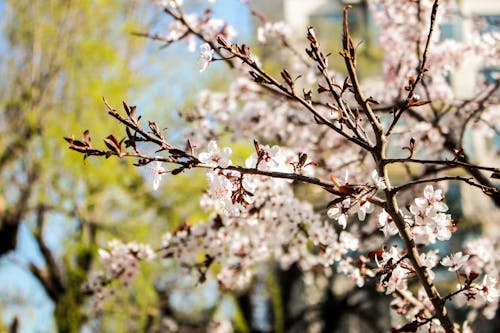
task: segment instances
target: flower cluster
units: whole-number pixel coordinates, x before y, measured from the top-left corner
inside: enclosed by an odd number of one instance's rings
[[[280,21],[278,22],[267,22],[262,26],[258,27],[257,32],[257,40],[262,43],[264,43],[269,39],[279,37],[287,37],[290,32],[289,28],[284,22]]]
[[[432,185],[427,185],[424,190],[424,198],[415,198],[415,204],[410,206],[410,211],[413,216],[413,233],[417,243],[426,245],[434,243],[438,240],[450,240],[453,229],[453,225],[449,214],[444,214],[448,209],[447,205],[444,202],[444,197],[440,189],[434,190]]]
[[[139,269],[139,261],[149,261],[155,258],[155,253],[148,244],[139,244],[135,242],[124,244],[116,240],[108,242],[109,249],[99,249],[99,256],[102,263],[106,268],[106,275],[108,279],[114,279],[118,278],[125,287],[130,286]]]
[[[99,256],[102,263],[105,267],[105,272],[100,272],[90,277],[84,288],[87,292],[93,294],[93,308],[99,310],[102,306],[103,302],[113,297],[115,291],[113,287],[108,285],[117,280],[125,287],[130,287],[139,271],[140,261],[151,261],[156,257],[155,253],[149,245],[133,242],[125,244],[117,240],[113,240],[108,243],[108,249],[99,249]]]
[[[466,257],[468,260],[459,260],[461,274],[465,279],[465,287],[463,282],[458,284],[457,288],[462,291],[457,294],[454,298],[454,302],[459,306],[467,306],[473,309],[468,315],[467,320],[471,322],[475,321],[480,315],[490,319],[494,318],[498,308],[499,291],[498,290],[498,281],[500,262],[500,243],[498,237],[492,239],[483,237],[471,240],[465,243],[464,247],[466,255],[460,255],[460,259]],[[484,274],[482,280],[478,277],[482,271]]]
[[[208,189],[200,204],[213,214],[209,225],[202,222],[192,225],[183,225],[177,231],[166,233],[163,238],[163,247],[166,257],[178,259],[186,267],[198,268],[192,270],[195,275],[200,273],[200,266],[205,271],[214,261],[222,266],[217,276],[220,284],[229,289],[244,287],[253,277],[255,264],[271,259],[278,260],[284,269],[297,262],[304,271],[321,268],[326,269],[335,262],[339,262],[342,272],[351,276],[359,286],[364,284],[365,271],[361,273],[358,265],[345,255],[358,249],[359,241],[355,235],[345,231],[338,235],[331,225],[321,220],[320,216],[313,211],[311,204],[297,200],[294,196],[290,182],[257,175],[241,175],[237,171],[217,170],[207,173]],[[259,152],[251,155],[246,162],[246,166],[268,171],[289,172],[293,170],[286,152],[277,147],[259,146]],[[210,152],[198,157],[206,163],[213,160],[212,156],[222,154],[215,143],[211,143]],[[311,245],[321,251],[311,251]],[[225,157],[229,159],[229,150]],[[198,258],[204,258],[201,263]]]
[[[184,16],[184,22],[177,20],[172,21],[168,27],[168,32],[165,37],[165,38],[169,43],[181,40],[186,40],[188,45],[188,49],[190,52],[194,52],[196,48],[196,37],[191,30],[196,30],[207,40],[215,40],[218,35],[222,36],[229,41],[233,40],[236,37],[237,33],[235,29],[224,21],[220,19],[205,17],[201,17],[196,14],[188,14]],[[177,8],[181,6],[181,0],[172,0],[167,1],[165,10],[176,12]],[[165,6],[164,2],[159,5]]]

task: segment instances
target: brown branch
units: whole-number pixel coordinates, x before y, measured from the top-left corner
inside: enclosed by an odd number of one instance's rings
[[[386,159],[382,162],[386,164],[401,163],[407,163],[426,164],[445,165],[451,168],[471,168],[475,169],[495,172],[499,172],[500,170],[499,168],[484,166],[475,165],[470,163],[460,161],[448,160],[431,160],[419,159],[403,158],[398,159]]]
[[[348,19],[348,10],[351,6],[347,6],[344,8],[343,19],[343,50],[341,53],[344,59],[345,63],[353,89],[354,95],[357,102],[362,108],[370,123],[377,139],[377,145],[382,144],[379,141],[383,139],[382,132],[383,132],[381,124],[371,108],[369,100],[365,98],[361,90],[359,81],[357,77],[355,59],[355,50],[352,39],[349,34]]]
[[[491,97],[495,96],[495,94],[500,87],[500,80],[496,80],[495,84],[492,87],[478,102],[478,107],[474,111],[470,113],[464,121],[461,127],[460,133],[460,137],[458,140],[459,143],[462,144],[466,129],[469,124],[473,119],[478,117],[485,110],[487,106],[487,102]],[[462,107],[464,106],[466,105],[462,105]],[[469,101],[472,102],[474,101]]]
[[[417,277],[434,307],[434,314],[441,324],[444,330],[448,333],[456,333],[457,331],[447,313],[444,300],[435,286],[426,268],[422,262],[419,251],[416,245],[410,225],[405,222],[403,217],[400,213],[399,205],[392,185],[390,179],[387,166],[384,162],[386,158],[387,141],[382,134],[379,140],[380,145],[376,146],[372,153],[373,157],[377,164],[378,172],[383,178],[387,187],[385,191],[386,199],[386,205],[385,209],[393,220],[405,245],[407,251],[407,255],[412,265]],[[434,27],[439,1],[435,0],[432,11],[431,24],[429,33],[427,37],[427,41],[419,71],[419,75],[411,88],[404,106],[396,115],[394,119],[386,133],[389,137],[403,112],[409,105],[409,101],[413,96],[417,84],[422,80],[425,70],[427,59],[427,54]]]
[[[359,124],[355,124],[354,116],[343,100],[340,94],[335,90],[335,86],[328,72],[328,63],[327,58],[320,49],[320,46],[315,35],[313,28],[309,26],[307,37],[310,42],[310,50],[305,50],[309,55],[317,64],[317,68],[325,80],[328,86],[328,90],[340,109],[339,116],[340,118],[347,119],[347,124],[352,131],[356,134],[358,138],[367,142],[371,146],[369,139],[361,127],[361,131],[364,135],[363,138],[358,130]]]
[[[145,138],[150,141],[160,146],[161,149],[171,150],[175,148],[169,144],[164,140],[144,130],[139,126],[138,122],[126,118],[120,115],[116,110],[117,109],[112,108],[105,98],[102,98],[105,104],[108,109],[108,113],[113,117],[128,127],[133,129],[140,134]]]
[[[0,208],[0,256],[16,248],[18,235],[19,226],[24,217],[28,212],[29,207],[28,206],[29,200],[32,194],[33,188],[39,177],[39,166],[36,164],[26,171],[26,183],[19,185],[19,196],[13,204],[8,207],[3,211]]]
[[[9,333],[18,333],[19,331],[20,320],[18,316],[16,315],[13,320],[9,326]]]
[[[434,314],[439,320],[442,326],[447,333],[456,333],[458,332],[454,327],[453,323],[449,317],[445,306],[445,302],[438,291],[429,275],[425,266],[422,262],[420,255],[413,238],[411,228],[404,220],[398,211],[400,210],[395,195],[390,190],[391,186],[386,177],[385,178],[388,188],[386,192],[387,200],[386,210],[393,220],[398,229],[400,235],[407,249],[407,255],[421,284],[434,307]]]
[[[403,185],[392,188],[393,194],[418,184],[445,181],[454,180],[458,181],[462,181],[470,185],[478,188],[482,190],[484,194],[496,198],[500,198],[500,192],[495,188],[485,186],[475,182],[471,180],[473,178],[468,178],[457,176],[444,176],[440,177],[425,179],[421,179],[409,182]]]
[[[327,126],[351,142],[366,150],[370,151],[373,148],[366,142],[356,137],[349,135],[340,128],[336,126],[317,111],[312,104],[296,94],[294,90],[285,86],[261,68],[247,55],[242,53],[231,46],[227,45],[228,46],[223,46],[226,50],[243,61],[251,68],[255,70],[265,81],[261,85],[265,86],[269,84],[274,86],[286,95],[303,105],[306,109],[312,113],[318,123],[323,124]]]
[[[431,317],[432,315],[432,310],[421,301],[418,299],[408,290],[397,288],[396,287],[395,292],[395,293],[402,298],[406,300],[412,305],[418,308],[421,308],[426,312],[424,313],[426,317]]]
[[[54,301],[64,292],[66,288],[64,285],[62,277],[56,261],[51,251],[43,238],[43,233],[45,222],[45,208],[43,204],[39,204],[37,211],[37,221],[36,219],[37,228],[34,233],[34,236],[46,264],[46,269],[43,270],[44,274],[43,275],[44,282],[41,283],[48,292],[50,289],[49,295]],[[41,270],[37,268],[37,270]]]
[[[304,176],[302,174],[260,170],[256,168],[248,168],[240,166],[232,165],[225,168],[218,167],[215,169],[224,170],[229,170],[238,172],[242,174],[259,175],[273,178],[286,179],[308,184],[320,186],[327,191],[333,194],[344,197],[349,196],[349,194],[340,190],[333,184],[326,182],[314,177]],[[185,165],[185,162],[179,162],[170,158],[166,158],[146,155],[141,153],[126,153],[121,156],[124,157],[133,157],[153,161]],[[381,199],[373,196],[369,198],[370,202],[380,207],[384,207],[384,201]],[[190,167],[208,169],[214,169],[214,167],[202,163],[198,162],[190,164]],[[369,187],[365,185],[356,186],[361,189],[364,186]],[[192,156],[191,157],[197,160],[196,157]]]
[[[338,189],[334,184],[328,183],[322,181],[317,178],[305,176],[300,174],[269,171],[260,170],[255,168],[246,168],[238,166],[228,166],[225,170],[232,170],[244,174],[260,175],[275,178],[288,179],[301,182],[319,186],[331,193],[343,197],[350,196],[349,193],[344,192]],[[384,201],[376,197],[372,197],[368,200],[377,206],[384,207]],[[210,168],[212,167],[206,166],[201,166],[199,167]],[[363,185],[359,185],[359,189],[363,187]]]
[[[186,21],[184,16],[181,10],[179,8],[179,13],[176,13],[171,9],[167,7],[164,8],[164,12],[172,17],[172,18],[181,22],[185,25],[188,30],[186,34],[191,33],[197,37],[204,42],[209,44],[211,48],[215,51],[220,58],[217,60],[222,60],[232,69],[236,68],[231,60],[231,57],[227,57],[221,52],[221,48],[216,45],[214,41],[208,39],[199,31],[193,27]],[[260,85],[260,87],[274,95],[280,96],[292,101],[297,101],[297,97],[301,99],[300,97],[294,94],[293,95],[285,92],[278,87],[278,89],[273,88],[273,86],[265,85]],[[145,33],[137,33],[138,36],[145,37],[149,37],[154,40],[167,41],[157,34],[153,35]],[[314,106],[322,106],[331,109],[331,106],[326,103],[316,100],[311,100],[310,103]],[[368,143],[364,149],[368,149],[369,145]],[[347,109],[344,105],[343,109]],[[181,37],[184,38],[185,34]],[[352,127],[355,128],[354,124]],[[288,42],[285,40],[286,44]]]

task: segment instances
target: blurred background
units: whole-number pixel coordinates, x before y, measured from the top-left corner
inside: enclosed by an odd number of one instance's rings
[[[270,264],[262,268],[262,272],[248,291],[239,293],[221,292],[213,279],[194,289],[195,281],[179,278],[179,268],[172,264],[145,265],[132,290],[124,290],[98,315],[91,315],[87,297],[80,288],[97,264],[97,248],[113,238],[129,241],[135,240],[158,244],[163,232],[184,222],[202,220],[205,216],[197,205],[205,184],[203,175],[193,172],[187,177],[169,177],[155,193],[145,180],[145,173],[129,161],[90,159],[83,161],[80,155],[69,151],[62,137],[74,134],[77,138],[90,126],[93,138],[103,138],[111,132],[121,133],[120,127],[107,116],[102,97],[118,107],[123,99],[137,108],[146,119],[155,119],[160,127],[169,127],[175,140],[175,128],[183,125],[178,113],[193,104],[196,94],[203,88],[222,90],[232,79],[231,74],[220,66],[211,66],[207,75],[200,75],[196,65],[197,55],[188,53],[184,45],[163,47],[158,43],[136,36],[132,32],[165,32],[169,20],[149,1],[0,0],[0,288],[0,332],[204,332],[212,318],[231,318],[235,331],[248,332],[296,331],[375,332],[389,329],[388,300],[382,295],[366,290],[347,295],[342,289],[329,292],[314,318],[330,324],[317,328],[304,322],[302,308],[292,302],[303,296],[300,272],[296,266],[285,272]],[[298,43],[304,43],[305,26],[313,24],[325,48],[339,49],[341,9],[347,3],[353,5],[351,20],[355,37],[364,40],[367,45],[360,61],[367,79],[379,76],[383,52],[377,44],[377,33],[365,1],[315,0],[255,0],[255,8],[264,11],[271,21],[283,20],[289,25]],[[498,1],[463,1],[459,2],[465,14],[464,19],[443,28],[448,37],[467,38],[471,21],[480,16],[490,23],[485,29],[499,29],[500,7]],[[257,22],[238,1],[219,0],[212,5],[214,16],[222,18],[238,29],[238,42],[252,44]],[[453,82],[459,95],[466,97],[477,71],[499,71],[473,62],[463,69],[466,79]],[[487,202],[470,206],[463,205],[461,214],[481,224],[485,211],[498,212]],[[201,12],[207,5],[207,1],[185,1],[188,10]],[[478,156],[489,156],[493,145],[478,144]],[[498,219],[488,217],[487,229],[498,234]],[[264,60],[271,51],[262,46],[256,50]],[[475,195],[457,188],[458,198]],[[235,148],[235,155],[250,152],[249,148]],[[485,330],[493,333],[498,324],[490,324]],[[471,142],[481,142],[482,138],[470,138]]]

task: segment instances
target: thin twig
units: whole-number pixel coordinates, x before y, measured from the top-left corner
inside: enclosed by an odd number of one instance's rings
[[[386,163],[384,164],[402,163],[430,164],[441,165],[445,165],[451,168],[472,168],[482,170],[495,172],[499,172],[500,170],[499,168],[485,166],[481,166],[459,161],[447,160],[431,160],[419,159],[403,158],[398,159],[386,159],[382,162]]]
[[[349,75],[350,80],[352,85],[355,98],[358,103],[362,108],[369,121],[376,136],[377,140],[382,140],[382,125],[371,108],[370,103],[364,96],[361,90],[360,84],[356,73],[355,54],[355,50],[352,39],[349,34],[348,21],[348,10],[350,6],[344,7],[343,20],[343,50],[341,53],[344,59]]]
[[[411,106],[410,101],[413,97],[417,86],[423,78],[426,68],[428,58],[428,54],[433,33],[436,21],[437,12],[439,5],[439,0],[435,0],[432,9],[430,26],[425,47],[420,64],[417,77],[411,86],[404,105],[400,109],[396,114],[386,133],[386,136],[390,136],[391,133],[395,126],[398,122],[403,112]]]
[[[496,197],[500,197],[500,193],[498,189],[492,187],[488,187],[472,181],[473,178],[467,178],[459,176],[445,176],[441,177],[432,178],[424,179],[420,179],[406,183],[402,185],[395,187],[391,190],[394,193],[404,190],[418,184],[445,181],[461,181],[478,188],[485,194],[489,196]]]

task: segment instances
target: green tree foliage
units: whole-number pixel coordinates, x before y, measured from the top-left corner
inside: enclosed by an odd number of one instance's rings
[[[137,1],[113,2],[106,1],[26,0],[8,0],[0,2],[2,21],[1,48],[7,52],[0,52],[2,79],[0,85],[0,254],[4,256],[16,248],[19,226],[22,222],[29,226],[44,261],[42,267],[31,263],[26,267],[38,280],[55,306],[55,322],[59,332],[77,332],[86,322],[86,295],[82,294],[81,287],[95,263],[98,245],[113,237],[127,239],[127,235],[133,235],[134,239],[154,239],[158,233],[152,225],[137,220],[168,222],[165,216],[171,212],[169,203],[163,203],[159,197],[152,195],[139,170],[131,165],[114,160],[103,169],[98,166],[104,161],[90,160],[83,163],[80,156],[66,153],[62,136],[79,132],[83,123],[93,124],[93,134],[100,137],[112,124],[106,123],[101,95],[116,103],[133,92],[135,86],[144,84],[133,65],[139,51],[143,50],[145,41],[130,34],[139,24],[138,15],[144,15]],[[155,304],[155,292],[143,282],[138,293],[128,306],[106,310],[121,314],[121,318],[110,316],[110,331],[120,332],[116,323],[124,330],[145,324],[147,309]],[[64,239],[54,239],[53,233],[64,235]],[[147,212],[143,207],[152,207]],[[146,275],[154,274],[149,269]]]

